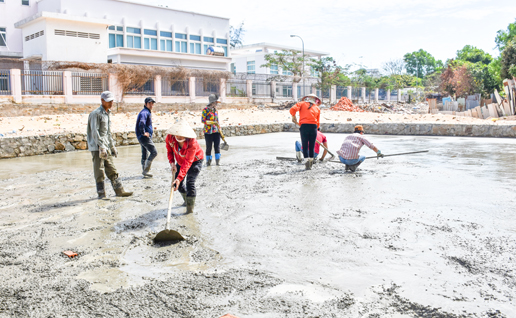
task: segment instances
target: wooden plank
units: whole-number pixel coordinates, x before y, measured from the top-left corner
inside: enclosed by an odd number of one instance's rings
[[[496,104],[489,104],[488,107],[488,112],[489,116],[487,117],[498,118],[498,114],[496,110]]]
[[[511,116],[511,108],[509,103],[505,102],[503,103],[503,107],[505,115],[506,116]]]
[[[501,104],[501,98],[497,90],[495,88],[494,92],[495,98],[497,104]]]
[[[479,118],[486,119],[489,117],[489,111],[487,106],[485,106],[481,108],[481,115],[482,117]]]

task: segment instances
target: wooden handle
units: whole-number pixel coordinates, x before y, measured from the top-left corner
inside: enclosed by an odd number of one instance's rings
[[[174,180],[172,180],[172,184],[170,192],[168,209],[167,218],[167,222],[166,229],[169,230],[170,230],[171,211],[172,207],[174,190]]]

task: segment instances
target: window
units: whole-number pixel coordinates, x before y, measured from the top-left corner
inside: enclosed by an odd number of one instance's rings
[[[166,40],[162,39],[161,41],[160,39],[160,50],[163,51],[167,51],[171,52],[172,50],[172,40]]]
[[[114,30],[118,31],[123,32],[123,27],[121,26],[117,26],[111,25],[113,26],[109,26],[109,30],[113,30],[114,32]]]
[[[29,0],[22,0],[22,5],[29,6],[30,4],[29,5]]]
[[[155,30],[144,29],[144,34],[146,35],[157,36],[157,31]]]
[[[127,36],[127,47],[132,48],[136,48],[140,49],[141,47],[141,37],[135,36]]]
[[[189,36],[191,41],[190,44],[190,53],[193,54],[202,54],[201,49],[201,36],[197,35],[191,35]]]
[[[6,35],[6,28],[0,28],[0,47],[5,47],[7,46]]]
[[[187,42],[185,41],[176,41],[176,52],[187,53]]]
[[[113,31],[109,33],[109,48],[122,47],[124,47],[123,28],[122,26],[117,26],[111,25],[113,26],[109,26],[109,30]]]
[[[204,48],[204,53],[202,53],[206,55],[207,53],[207,51],[209,46],[205,44],[203,50]]]
[[[224,49],[225,55],[223,55],[227,57],[228,56],[227,47],[228,46],[223,46],[222,48]]]
[[[235,63],[231,63],[230,67],[230,71],[231,73],[236,74],[236,67]]]
[[[247,61],[247,73],[250,74],[255,74],[255,61]]]
[[[127,33],[140,34],[141,34],[141,30],[140,28],[126,27],[126,29]]]
[[[217,39],[217,44],[223,44],[227,45],[227,40],[225,39]]]
[[[201,36],[195,35],[190,35],[190,40],[197,41],[201,41]]]
[[[144,38],[144,49],[151,50],[157,50],[157,38]]]
[[[214,43],[214,38],[212,37],[204,37],[204,42]]]
[[[282,75],[286,75],[291,76],[294,74],[290,71],[286,70],[282,70]]]
[[[176,39],[180,39],[185,40],[187,39],[187,35],[186,34],[176,33],[175,34]]]
[[[172,38],[172,32],[162,31],[160,31],[160,36],[163,37]]]
[[[270,74],[279,74],[278,69],[278,65],[271,65],[270,70]]]

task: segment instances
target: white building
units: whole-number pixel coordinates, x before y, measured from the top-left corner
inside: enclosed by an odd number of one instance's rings
[[[266,64],[265,55],[286,51],[297,51],[302,52],[302,48],[288,46],[268,43],[258,43],[256,44],[246,45],[236,49],[231,49],[231,56],[232,58],[230,67],[230,71],[234,73],[263,74],[292,75],[288,71],[280,69],[278,66],[272,68],[262,67],[262,65]],[[308,50],[305,48],[304,53],[306,58],[313,58],[320,59],[321,57],[329,55],[329,53],[320,51]]]
[[[0,32],[4,32],[5,43],[0,42],[0,56],[21,57],[31,59],[40,59],[44,61],[72,61],[98,63],[117,63],[168,66],[182,66],[190,68],[221,70],[227,70],[231,60],[229,56],[229,19],[122,0],[39,0],[0,0]],[[220,47],[226,52],[225,56],[206,55],[206,51],[209,46]]]

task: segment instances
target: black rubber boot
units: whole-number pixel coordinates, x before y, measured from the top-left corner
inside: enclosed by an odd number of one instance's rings
[[[101,182],[96,183],[96,186],[98,195],[98,199],[106,199],[105,186],[103,181]]]
[[[149,177],[149,178],[153,177],[153,175],[149,173],[152,163],[152,161],[147,160],[145,163],[142,174],[143,174],[144,177]]]
[[[183,202],[182,206],[187,206],[187,200],[186,193],[181,193],[182,199],[183,197],[184,203]]]
[[[307,170],[311,170],[312,168],[313,162],[313,158],[308,158],[305,164],[306,171]]]
[[[210,159],[207,159],[206,164],[207,166],[211,166],[212,161],[211,157]]]
[[[186,214],[188,214],[193,213],[195,202],[196,197],[186,197]]]
[[[363,162],[360,162],[354,165],[350,166],[349,167],[349,168],[351,172],[355,172],[358,167]]]
[[[132,192],[127,192],[124,190],[122,185],[119,179],[118,178],[116,179],[111,180],[113,188],[116,194],[116,196],[121,197],[127,197],[132,195],[134,193]]]
[[[220,166],[220,159],[216,159],[216,165],[219,166]]]

